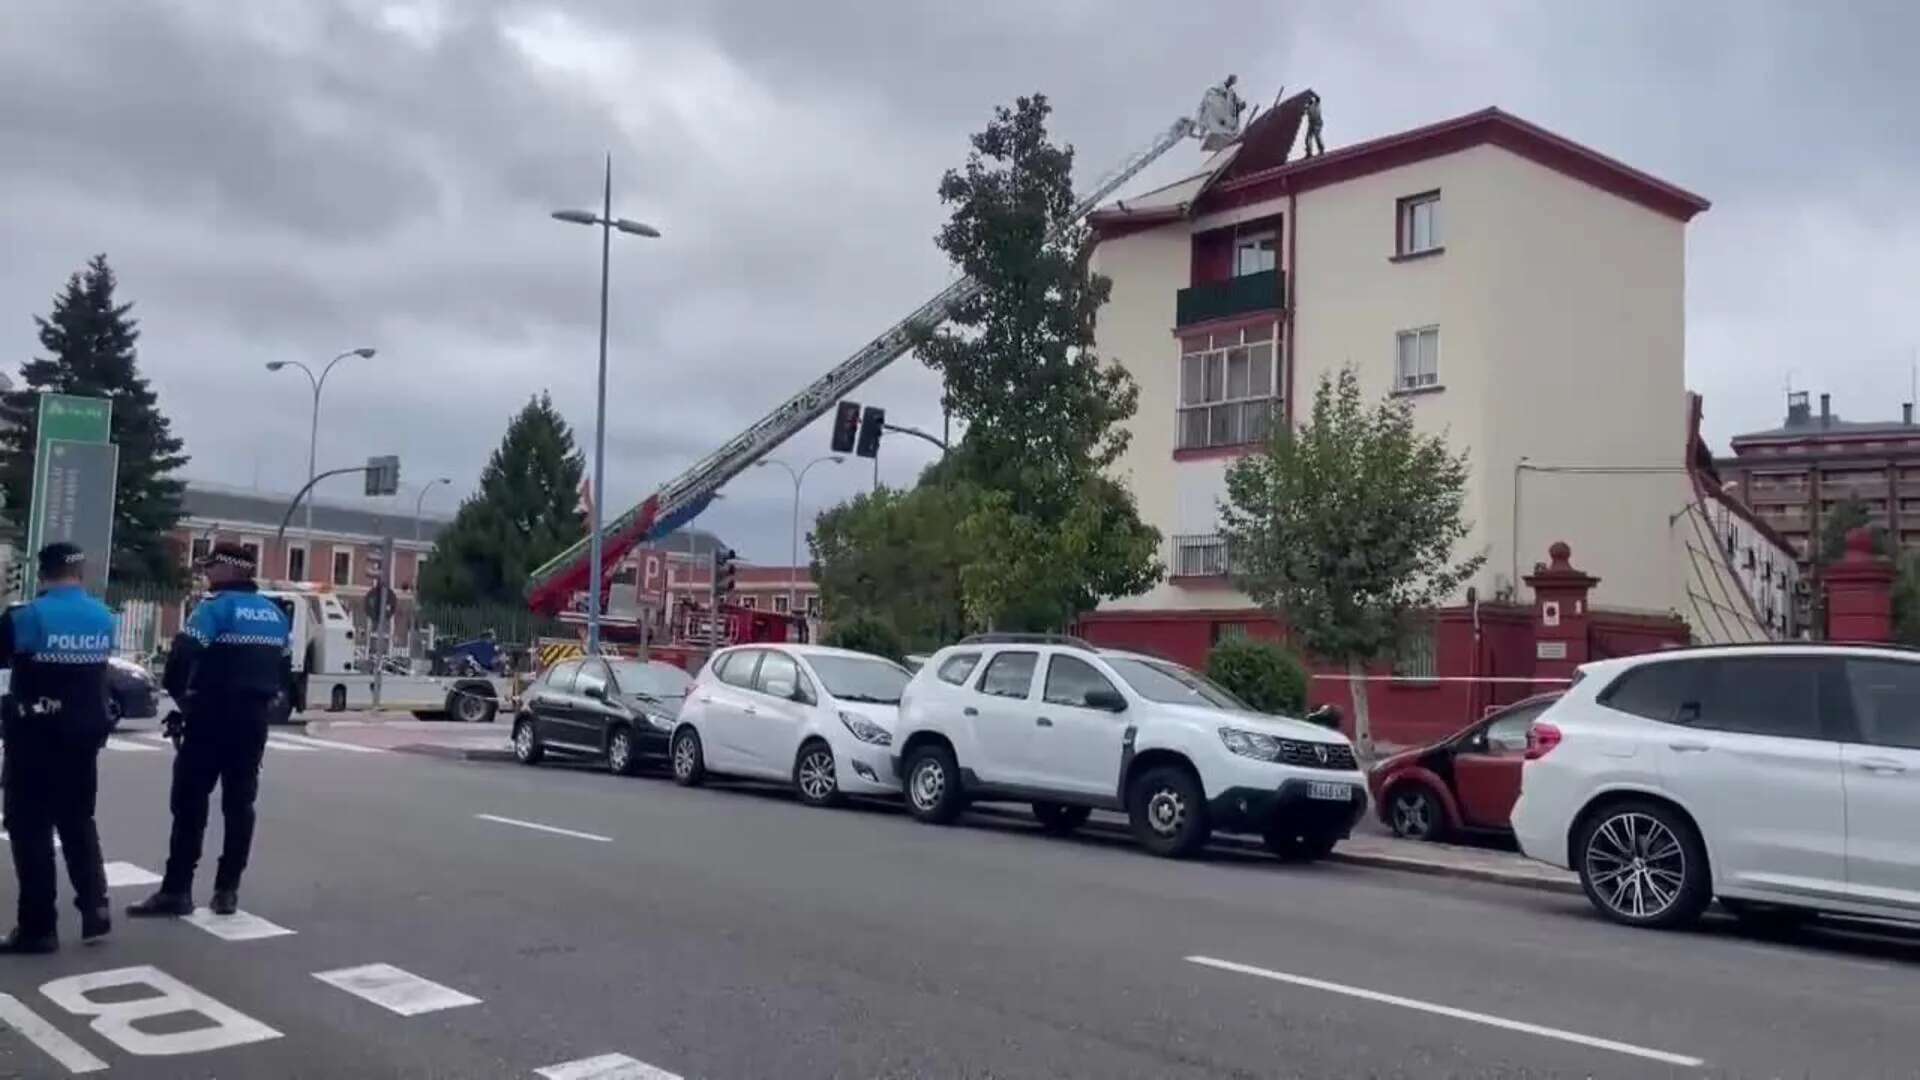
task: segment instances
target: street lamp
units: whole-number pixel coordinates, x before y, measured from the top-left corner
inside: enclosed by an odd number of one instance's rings
[[[787,470],[794,481],[794,500],[790,565],[789,615],[798,614],[797,594],[798,554],[801,485],[807,472],[816,465],[826,462],[831,462],[837,465],[845,461],[844,455],[828,455],[813,460],[796,472],[787,462],[776,459],[762,459],[754,462],[754,467],[777,465]]]
[[[369,347],[361,347],[342,352],[331,359],[318,376],[302,361],[268,361],[265,366],[268,371],[276,372],[288,367],[297,368],[309,377],[313,398],[310,432],[308,485],[313,484],[316,474],[317,433],[321,394],[326,379],[337,363],[350,356],[369,359],[376,355],[376,349]],[[303,567],[311,580],[311,555],[313,543],[313,512],[312,495],[310,490],[306,497],[304,529],[308,553],[307,562]]]
[[[582,210],[558,210],[551,216],[563,222],[600,227],[603,233],[598,368],[593,491],[590,527],[590,567],[588,621],[588,655],[597,657],[600,653],[602,566],[602,506],[605,500],[604,465],[609,277],[610,273],[610,239],[612,231],[650,238],[660,237],[659,231],[651,226],[623,218],[614,218],[611,211],[611,158],[609,154],[606,159],[603,193],[603,211],[598,215]]]
[[[438,485],[451,485],[451,478],[441,477],[430,481],[422,486],[416,501],[416,508],[414,518],[414,539],[417,543],[421,538],[421,522],[422,504],[427,493],[434,487]]]

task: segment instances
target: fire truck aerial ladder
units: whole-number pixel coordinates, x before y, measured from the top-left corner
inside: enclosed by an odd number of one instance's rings
[[[916,341],[945,322],[959,307],[978,296],[982,287],[968,276],[948,286],[834,368],[642,502],[605,525],[602,543],[603,572],[618,563],[632,548],[683,526],[704,510],[720,487],[834,406],[836,402],[911,349]],[[1095,207],[1172,148],[1188,138],[1198,138],[1208,151],[1224,147],[1238,137],[1244,104],[1231,77],[1208,90],[1194,113],[1176,120],[1149,144],[1113,168],[1075,205],[1068,219],[1055,227],[1056,236],[1088,215]],[[589,577],[589,541],[583,538],[529,575],[528,602],[532,610],[553,615],[567,608],[574,594],[587,588]]]

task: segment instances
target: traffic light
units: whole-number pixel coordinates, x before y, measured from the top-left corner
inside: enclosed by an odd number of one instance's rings
[[[831,439],[831,450],[836,453],[847,453],[853,449],[861,420],[861,409],[857,402],[841,401],[837,407]]]
[[[737,568],[734,564],[738,554],[730,548],[717,548],[713,554],[714,586],[716,595],[724,597],[732,593],[736,587]]]
[[[886,413],[884,409],[872,406],[864,408],[859,427],[857,443],[854,450],[856,456],[871,458],[877,457],[883,431]]]
[[[365,491],[366,496],[387,496],[396,494],[398,490],[400,465],[398,456],[373,456],[367,460]]]

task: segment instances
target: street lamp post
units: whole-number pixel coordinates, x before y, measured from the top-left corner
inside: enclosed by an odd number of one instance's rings
[[[610,275],[610,237],[613,230],[655,239],[661,234],[652,226],[622,218],[616,219],[611,212],[611,158],[606,157],[602,214],[580,210],[561,210],[551,215],[559,221],[601,227],[603,235],[594,467],[590,529],[590,568],[588,622],[588,655],[597,657],[600,652],[602,565],[602,508],[605,500],[604,467],[609,279]]]
[[[439,477],[423,485],[416,499],[416,507],[414,517],[414,539],[417,543],[421,538],[421,524],[422,504],[427,493],[434,487],[438,485],[451,485],[451,479],[446,477]]]
[[[844,455],[828,455],[813,460],[796,472],[786,461],[775,459],[762,459],[754,463],[755,467],[777,465],[787,470],[794,481],[794,495],[790,565],[789,615],[798,614],[797,592],[799,527],[801,487],[805,475],[813,466],[826,462],[837,464],[844,463]]]
[[[312,390],[312,404],[310,429],[308,485],[312,484],[316,478],[317,458],[317,434],[321,395],[326,379],[337,363],[351,355],[370,360],[377,352],[369,346],[344,351],[332,358],[317,377],[308,365],[300,361],[270,361],[265,366],[272,373],[288,367],[298,368],[309,378]],[[312,579],[311,562],[313,543],[313,506],[309,492],[305,509],[304,530],[308,553],[305,568],[307,578]]]

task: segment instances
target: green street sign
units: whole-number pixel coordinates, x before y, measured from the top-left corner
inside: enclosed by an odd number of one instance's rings
[[[39,400],[33,482],[28,520],[27,549],[23,557],[25,597],[31,598],[36,590],[37,556],[40,549],[53,539],[45,533],[48,513],[48,471],[51,459],[51,444],[55,441],[104,444],[110,442],[111,399],[42,392]],[[105,571],[111,552],[88,549],[89,561],[102,567],[99,586],[104,589]],[[88,481],[98,475],[89,469]],[[113,484],[118,477],[109,475],[108,482]]]

